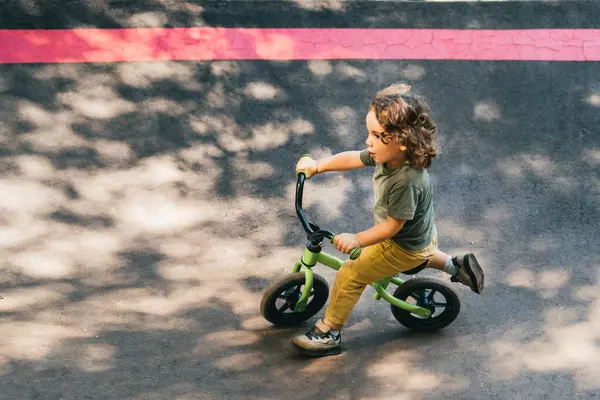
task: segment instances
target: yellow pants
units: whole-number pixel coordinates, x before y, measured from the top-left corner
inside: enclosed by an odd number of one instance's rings
[[[391,240],[387,240],[378,244],[364,248],[359,258],[355,260],[349,260],[345,262],[336,274],[334,285],[330,297],[330,301],[324,317],[333,324],[344,325],[347,321],[355,306],[367,285],[379,280],[390,277],[400,272],[406,271],[416,267],[431,259],[437,247],[437,234],[428,247],[421,250],[410,251],[402,248]]]

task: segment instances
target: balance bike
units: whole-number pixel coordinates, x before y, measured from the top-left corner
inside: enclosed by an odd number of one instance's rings
[[[261,313],[265,319],[277,326],[290,326],[299,325],[319,312],[326,303],[329,295],[329,284],[324,278],[312,271],[318,263],[338,271],[344,265],[342,260],[323,252],[323,241],[326,237],[333,244],[334,233],[320,228],[307,220],[302,209],[303,190],[306,174],[302,171],[298,171],[297,176],[295,203],[296,213],[307,236],[307,245],[301,258],[293,267],[291,273],[272,283],[264,292],[260,305]],[[375,289],[374,300],[384,300],[391,304],[391,311],[396,320],[405,327],[417,331],[434,331],[444,328],[454,321],[460,312],[461,303],[456,291],[441,280],[428,277],[416,277],[405,281],[395,276],[369,284]],[[425,263],[408,271],[401,272],[406,275],[413,275],[425,269]],[[362,248],[358,247],[351,250],[349,259],[354,260],[360,256]],[[392,295],[386,290],[391,283],[397,286]]]

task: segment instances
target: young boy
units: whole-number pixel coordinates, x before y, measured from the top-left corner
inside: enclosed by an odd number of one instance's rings
[[[358,260],[347,260],[337,273],[329,304],[323,320],[318,320],[313,328],[305,334],[294,337],[291,342],[302,352],[316,356],[337,354],[341,353],[341,331],[365,288],[368,284],[427,263],[427,267],[439,269],[451,275],[451,281],[466,285],[479,294],[484,288],[484,274],[475,256],[471,253],[460,257],[451,257],[438,249],[432,194],[432,186],[427,170],[431,164],[431,160],[437,156],[436,127],[429,115],[429,108],[422,99],[409,93],[410,85],[396,84],[379,91],[374,97],[366,115],[367,138],[365,150],[344,152],[316,161],[307,157],[301,159],[296,166],[296,171],[305,171],[309,177],[329,171],[343,171],[371,166],[375,167],[373,179],[375,196],[374,215],[377,223],[371,228],[355,234],[346,233],[335,236],[335,247],[346,254],[359,245],[363,250]]]

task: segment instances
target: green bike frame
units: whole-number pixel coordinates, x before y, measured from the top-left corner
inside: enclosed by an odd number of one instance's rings
[[[312,267],[319,263],[338,271],[342,266],[344,261],[321,251],[322,247],[321,241],[325,238],[329,238],[332,242],[335,235],[331,232],[322,230],[317,226],[310,223],[304,215],[302,208],[302,203],[304,180],[310,178],[305,171],[298,171],[297,177],[295,207],[297,215],[310,243],[305,250],[301,260],[294,265],[292,272],[296,273],[304,269],[305,275],[305,288],[299,300],[294,307],[294,312],[301,312],[305,310],[313,285],[313,274]],[[396,298],[387,292],[387,288],[390,283],[400,286],[405,282],[397,277],[390,277],[379,281],[368,284],[376,289],[376,293],[374,296],[375,300],[383,299],[395,306],[417,315],[423,318],[427,318],[431,317],[431,311],[425,308],[410,304]],[[350,252],[350,259],[355,259],[359,257],[361,252],[361,248],[357,247]],[[301,157],[308,157],[313,158],[309,154],[305,154]],[[312,252],[311,248],[316,250]]]
[[[305,287],[301,296],[294,309],[295,312],[302,312],[306,307],[307,303],[313,284],[313,274],[312,267],[319,263],[335,270],[339,270],[343,264],[342,260],[323,252],[314,253],[307,248],[304,252],[302,259],[295,264],[292,271],[294,273],[304,270],[305,274]],[[394,297],[387,290],[388,285],[392,283],[398,286],[402,285],[404,281],[396,277],[391,277],[369,284],[377,290],[374,299],[379,300],[382,298],[393,305],[424,318],[429,318],[431,315],[431,311],[425,308],[410,304]]]

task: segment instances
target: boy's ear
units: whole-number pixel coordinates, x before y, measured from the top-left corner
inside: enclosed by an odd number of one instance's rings
[[[403,145],[401,145],[400,148],[401,151],[406,151],[407,149],[407,147]]]

